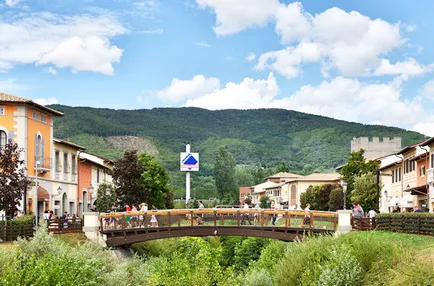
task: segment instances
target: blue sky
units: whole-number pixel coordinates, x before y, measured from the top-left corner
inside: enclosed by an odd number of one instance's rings
[[[214,109],[286,108],[356,122],[397,126],[434,136],[434,59],[433,20],[430,14],[434,9],[434,1],[391,1],[387,0],[345,1],[317,0],[296,2],[281,0],[22,0],[0,0],[0,90],[34,100],[43,104],[54,103],[76,106],[88,106],[121,109],[191,106]]]

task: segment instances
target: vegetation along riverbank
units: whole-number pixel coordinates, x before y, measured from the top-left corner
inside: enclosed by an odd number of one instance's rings
[[[0,285],[209,285],[434,285],[434,238],[386,232],[359,232],[337,237],[328,236],[312,238],[300,243],[288,243],[275,240],[235,237],[187,238],[161,240],[132,245],[136,255],[132,260],[120,262],[109,251],[89,242],[85,242],[79,237],[67,238],[48,234],[42,227],[32,240],[15,242],[14,246],[0,247]]]

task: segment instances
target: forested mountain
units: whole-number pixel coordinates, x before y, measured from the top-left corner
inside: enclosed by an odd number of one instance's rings
[[[345,161],[349,152],[351,138],[361,136],[402,137],[403,146],[423,140],[424,136],[418,133],[392,127],[354,123],[282,109],[228,110],[213,111],[197,108],[161,108],[134,110],[119,110],[51,105],[50,107],[65,113],[64,117],[55,118],[55,136],[64,139],[69,138],[72,142],[85,146],[89,152],[112,158],[120,156],[123,151],[118,149],[122,144],[113,145],[113,136],[135,136],[143,138],[157,148],[159,157],[166,168],[171,171],[177,171],[179,167],[179,152],[185,151],[185,144],[191,144],[192,152],[200,152],[201,170],[197,175],[202,176],[211,176],[215,153],[220,146],[225,146],[233,155],[238,165],[243,165],[269,168],[284,162],[291,171],[307,173],[315,171],[324,171],[331,170]]]

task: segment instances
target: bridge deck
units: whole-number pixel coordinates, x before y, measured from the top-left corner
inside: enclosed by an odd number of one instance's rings
[[[313,212],[274,210],[213,209],[196,209],[192,210],[162,210],[145,212],[108,214],[100,216],[100,231],[107,236],[107,245],[112,246],[126,245],[138,242],[174,237],[191,236],[250,236],[279,239],[289,241],[300,239],[305,234],[309,235],[313,233],[330,233],[335,231],[337,224],[337,214],[330,212]]]

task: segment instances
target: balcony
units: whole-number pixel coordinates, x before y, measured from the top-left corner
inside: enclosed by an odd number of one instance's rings
[[[34,159],[34,165],[35,171],[36,169],[38,173],[45,173],[50,171],[51,167],[51,158],[49,158],[41,156],[35,156]],[[38,162],[38,166],[37,164]]]

